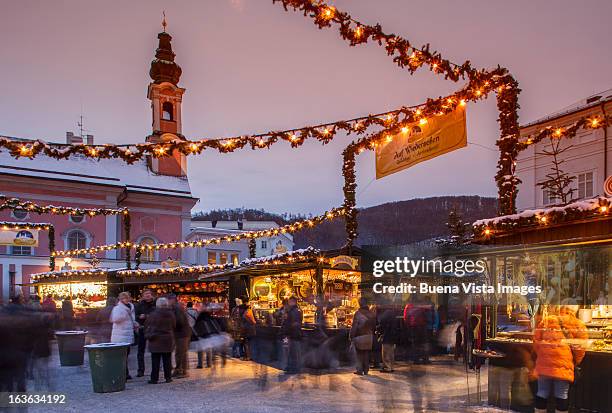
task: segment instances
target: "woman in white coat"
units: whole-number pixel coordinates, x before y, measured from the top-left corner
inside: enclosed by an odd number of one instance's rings
[[[112,310],[109,320],[112,324],[111,342],[116,343],[127,343],[132,344],[134,341],[134,337],[135,329],[139,328],[135,318],[135,310],[134,306],[131,302],[131,297],[129,292],[121,292],[118,297],[119,301]],[[126,362],[126,379],[131,379],[128,369]],[[130,348],[129,346],[127,352],[129,357]]]

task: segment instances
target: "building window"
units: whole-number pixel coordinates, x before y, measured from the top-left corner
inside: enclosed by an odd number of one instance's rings
[[[14,255],[26,256],[27,255],[32,255],[32,247],[28,246],[11,246],[11,254]]]
[[[231,254],[231,263],[236,266],[239,264],[239,254]]]
[[[73,230],[75,231],[70,232],[67,238],[67,244],[69,250],[80,249],[85,249],[87,246],[87,236],[83,232],[78,230]],[[84,257],[83,253],[76,256],[82,258]]]
[[[227,264],[228,256],[228,254],[224,252],[221,252],[219,258],[219,264],[224,265],[222,264]]]
[[[165,120],[172,121],[173,119],[173,106],[171,102],[164,102],[162,105],[162,119]]]
[[[83,223],[85,219],[85,216],[81,214],[72,214],[74,215],[69,215],[69,221],[73,223],[78,224]]]
[[[582,199],[583,198],[588,198],[593,196],[593,172],[586,172],[588,173],[578,174],[577,178],[578,186],[578,198]]]
[[[212,251],[208,251],[208,256],[207,261],[209,265],[215,265],[217,262],[216,252]]]
[[[27,211],[23,210],[13,210],[11,214],[13,218],[20,220],[23,220],[27,218],[29,214],[28,213]]]
[[[548,205],[553,204],[557,202],[557,199],[552,190],[545,188],[544,188],[542,194],[543,192],[543,205]]]
[[[262,240],[261,243],[261,248],[263,249],[267,249],[267,240]]]
[[[155,255],[155,249],[151,248],[147,248],[142,251],[141,257],[141,261],[154,261],[156,260]],[[144,237],[140,239],[139,243],[142,245],[154,245],[157,243],[156,242],[153,238],[149,237]]]

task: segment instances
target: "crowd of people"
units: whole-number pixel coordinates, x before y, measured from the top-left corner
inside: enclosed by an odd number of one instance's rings
[[[215,367],[218,362],[224,366],[228,357],[259,362],[265,350],[257,336],[257,323],[247,296],[237,298],[228,318],[215,315],[213,305],[180,302],[173,293],[155,297],[153,291],[145,289],[136,303],[129,292],[121,292],[117,298],[109,297],[107,306],[98,313],[98,328],[90,337],[95,342],[129,343],[137,348],[137,377],[143,377],[150,363],[150,384],[159,383],[161,367],[165,382],[188,377],[190,368],[189,351],[197,352],[197,369]],[[373,367],[384,373],[394,372],[396,365],[396,350],[401,347],[402,357],[416,364],[428,364],[434,351],[447,352],[454,347],[456,358],[468,356],[466,342],[474,338],[469,333],[473,330],[470,320],[434,305],[428,298],[417,299],[401,307],[390,305],[370,305],[365,298],[361,298],[348,335],[350,352],[354,361],[356,375],[366,376]],[[46,298],[14,296],[8,304],[0,307],[0,336],[3,342],[3,350],[0,354],[0,391],[26,391],[26,382],[32,379],[44,382],[48,372],[47,364],[54,330],[69,330],[75,327],[74,311],[69,299],[57,304],[50,296]],[[546,313],[537,315],[533,349],[535,362],[528,368],[536,411],[544,411],[549,398],[554,398],[557,410],[566,411],[568,407],[568,392],[578,373],[585,351],[579,343],[587,338],[585,325],[576,317],[578,306],[568,303],[560,306],[550,306]],[[289,297],[273,314],[273,323],[279,327],[277,339],[282,367],[287,375],[300,373],[304,367],[328,368],[332,365],[331,346],[321,339],[314,353],[306,354],[309,344],[304,336],[303,316],[296,297]],[[132,379],[126,363],[126,379]],[[147,351],[151,355],[147,363]]]

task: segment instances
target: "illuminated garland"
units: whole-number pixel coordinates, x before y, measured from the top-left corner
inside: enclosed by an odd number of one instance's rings
[[[66,278],[74,277],[91,276],[104,276],[108,275],[109,269],[91,268],[89,269],[74,270],[62,271],[51,271],[49,272],[32,274],[30,277],[34,282],[39,281],[47,279]]]
[[[481,241],[485,241],[493,237],[522,228],[540,227],[596,217],[605,217],[610,215],[612,206],[612,198],[601,197],[592,199],[574,202],[564,206],[532,210],[527,210],[517,214],[510,215],[487,219],[480,220],[473,223],[474,234],[476,239]]]
[[[580,129],[602,129],[608,127],[612,122],[612,115],[605,116],[596,115],[592,116],[586,116],[581,118],[568,126],[562,127],[558,127],[548,126],[542,129],[535,134],[524,137],[518,145],[518,149],[522,151],[531,145],[536,144],[547,138],[553,138],[557,139],[564,138],[570,139],[575,137],[577,133]]]
[[[0,206],[0,211],[7,209],[14,210],[22,210],[39,214],[68,215],[77,216],[86,215],[92,217],[101,215],[105,216],[110,215],[123,215],[124,233],[125,239],[129,241],[131,238],[131,220],[128,208],[83,208],[62,206],[46,205],[39,205],[29,201],[22,201],[17,198],[12,198],[6,199],[6,196],[0,194],[0,199],[6,200]],[[53,240],[50,240],[50,264],[52,270],[55,264],[55,256],[54,252],[55,248],[54,233]],[[131,266],[131,261],[129,248],[126,252],[126,264],[129,269]],[[52,227],[50,231],[55,232]]]
[[[499,116],[500,137],[496,143],[500,150],[500,158],[497,165],[498,171],[495,177],[498,188],[499,206],[501,213],[506,214],[514,213],[518,185],[520,181],[514,174],[514,162],[518,154],[519,125],[518,120],[518,96],[520,92],[517,82],[505,68],[499,67],[491,71],[479,70],[472,67],[469,60],[459,66],[444,58],[437,52],[431,52],[428,45],[418,48],[414,47],[409,41],[397,35],[384,33],[380,25],[373,26],[364,24],[354,19],[350,15],[320,1],[306,0],[273,0],[273,4],[280,1],[286,10],[291,9],[303,11],[304,15],[313,18],[316,25],[320,28],[331,27],[332,23],[339,27],[340,36],[354,46],[358,44],[367,43],[370,39],[385,47],[388,55],[393,57],[394,62],[399,66],[406,69],[412,74],[426,64],[432,72],[443,75],[447,79],[457,82],[461,79],[469,79],[468,86],[450,98],[472,100],[484,97],[495,88],[497,95],[497,104]],[[356,213],[352,212],[347,216],[355,219],[355,223],[347,224],[349,247],[356,236]]]
[[[319,257],[321,251],[311,246],[306,248],[273,255],[256,258],[251,258],[244,260],[240,263],[240,267],[250,267],[260,265],[274,265],[307,261]]]
[[[5,199],[3,203],[0,206],[0,211],[5,209],[16,210],[22,210],[39,214],[70,215],[84,215],[92,217],[100,215],[125,215],[129,214],[128,208],[120,208],[116,209],[108,208],[82,208],[62,206],[46,205],[39,205],[29,201],[22,201],[17,198],[10,198],[6,199],[3,195],[0,195],[0,199]]]
[[[207,149],[214,149],[221,153],[229,153],[243,148],[260,149],[268,149],[274,144],[284,140],[294,148],[300,147],[306,140],[311,138],[325,144],[333,140],[339,131],[343,131],[350,135],[351,133],[362,134],[370,127],[375,125],[386,127],[389,123],[389,119],[397,116],[410,108],[404,107],[392,111],[350,119],[281,131],[270,131],[266,133],[213,139],[187,140],[176,139],[168,142],[115,145],[111,144],[95,145],[75,144],[50,144],[40,140],[25,141],[21,140],[17,141],[7,137],[0,137],[0,147],[8,150],[14,158],[26,157],[31,159],[42,153],[57,160],[66,159],[76,154],[95,159],[119,158],[130,164],[149,156],[156,158],[170,157],[176,151],[186,155],[195,155],[200,154]]]
[[[184,266],[161,268],[147,269],[121,270],[117,271],[117,275],[121,277],[168,275],[179,276],[192,274],[204,274],[222,270],[236,268],[231,264],[214,264],[216,265],[192,266]]]
[[[54,226],[49,223],[34,223],[16,222],[12,222],[0,221],[0,228],[3,230],[42,230],[49,231]]]
[[[96,268],[62,271],[52,271],[44,273],[39,273],[31,275],[31,279],[36,282],[47,280],[96,276],[106,276],[110,274],[115,274],[120,277],[139,277],[168,275],[172,276],[195,275],[200,275],[220,271],[231,270],[258,265],[263,265],[291,263],[307,261],[314,259],[319,255],[320,251],[311,247],[308,248],[271,256],[244,260],[237,266],[230,263],[226,264],[221,264],[197,266],[183,266],[162,268],[146,269],[127,269],[123,270],[109,269],[100,269]]]
[[[54,226],[50,223],[34,223],[16,222],[12,222],[0,221],[0,230],[42,230],[47,231],[48,235],[48,240],[50,255],[49,260],[49,264],[50,270],[54,270],[55,266],[55,230]]]
[[[212,244],[216,244],[236,242],[245,239],[255,239],[263,237],[269,237],[278,235],[282,233],[292,233],[318,225],[327,220],[331,220],[340,216],[343,216],[346,212],[344,208],[334,208],[334,209],[312,218],[302,220],[276,228],[264,230],[251,231],[235,234],[195,241],[179,241],[167,243],[153,244],[139,244],[128,241],[105,245],[90,247],[91,248],[56,251],[52,254],[59,257],[80,255],[96,253],[118,249],[127,249],[125,250],[137,249],[137,259],[144,250],[150,250],[196,248],[203,247]]]

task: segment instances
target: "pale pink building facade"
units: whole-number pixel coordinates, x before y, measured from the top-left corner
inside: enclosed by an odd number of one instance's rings
[[[148,159],[129,165],[118,159],[95,160],[79,156],[60,161],[41,155],[33,159],[15,159],[5,152],[0,152],[0,194],[34,202],[41,205],[57,205],[90,208],[129,208],[131,220],[131,239],[136,242],[161,243],[185,239],[190,230],[191,210],[198,200],[192,196],[186,172],[186,158],[180,155],[160,160]],[[170,43],[171,36],[165,32],[158,35],[159,43],[150,73],[152,80],[148,87],[148,96],[151,101],[152,115],[152,134],[145,139],[150,142],[184,138],[181,133],[181,106],[184,89],[178,87],[181,69],[175,62]],[[76,217],[47,214],[43,215],[6,210],[0,212],[0,221],[19,222],[47,222],[54,225],[56,250],[81,248],[114,243],[125,239],[122,217],[117,215]],[[5,302],[11,294],[34,292],[29,287],[31,274],[49,270],[48,263],[49,248],[47,233],[40,231],[38,245],[34,247],[18,247],[0,244],[0,296]],[[153,266],[168,258],[183,260],[180,250],[153,251],[143,258],[142,268]],[[112,250],[97,255],[101,267],[117,268],[126,266],[121,251]],[[72,259],[70,266],[74,268],[90,267],[89,256]],[[67,143],[78,144],[83,141],[93,143],[93,136],[79,138],[68,132]],[[66,264],[59,258],[55,269]]]
[[[612,143],[610,139],[612,132],[612,124],[603,129],[580,129],[573,139],[564,139],[559,148],[568,148],[560,157],[563,161],[561,169],[575,178],[571,186],[574,190],[573,199],[587,199],[605,195],[604,188],[604,181],[612,175]],[[546,175],[552,172],[552,157],[543,153],[552,147],[548,138],[538,143],[531,145],[517,156],[516,175],[522,180],[517,197],[517,210],[522,211],[527,209],[544,208],[554,205],[559,202],[538,184],[547,180]],[[588,97],[576,104],[543,118],[522,126],[521,135],[524,139],[549,126],[554,128],[567,127],[582,117],[612,116],[612,89]]]

